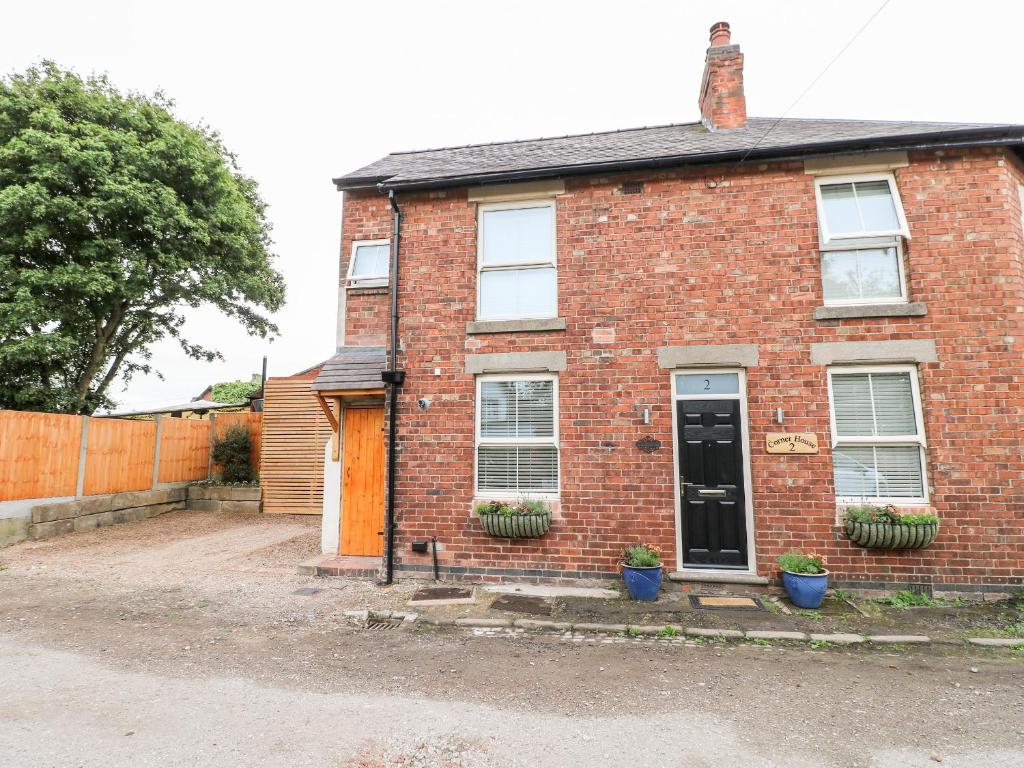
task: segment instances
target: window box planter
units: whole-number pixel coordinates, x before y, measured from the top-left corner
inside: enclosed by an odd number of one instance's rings
[[[860,522],[846,519],[845,532],[851,541],[861,547],[872,549],[898,550],[903,549],[921,549],[930,545],[934,540],[938,531],[938,523],[913,524],[881,522]]]
[[[491,536],[516,539],[521,538],[538,538],[547,533],[550,528],[551,517],[549,512],[542,513],[520,514],[478,513],[484,530]]]

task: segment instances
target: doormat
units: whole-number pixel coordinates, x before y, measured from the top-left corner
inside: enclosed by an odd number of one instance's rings
[[[505,611],[535,615],[551,615],[552,609],[551,603],[542,597],[514,594],[502,594],[491,604],[491,608]]]
[[[689,599],[692,607],[699,609],[724,610],[754,610],[761,611],[765,610],[760,598],[723,596],[706,596],[690,595]]]

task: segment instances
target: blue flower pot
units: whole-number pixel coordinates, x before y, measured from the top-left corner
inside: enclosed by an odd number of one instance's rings
[[[821,605],[828,585],[828,572],[817,574],[799,574],[783,571],[782,576],[784,586],[792,603],[800,608],[815,609]]]
[[[656,600],[662,583],[663,571],[662,566],[648,567],[634,567],[623,564],[622,568],[624,581],[630,597],[635,600],[648,601]]]

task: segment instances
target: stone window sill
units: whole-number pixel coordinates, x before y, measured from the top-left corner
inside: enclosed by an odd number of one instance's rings
[[[348,286],[347,291],[349,295],[388,295],[389,289],[387,285],[379,286],[357,286]]]
[[[819,320],[826,320],[856,318],[887,317],[900,317],[909,316],[914,317],[925,316],[927,313],[926,304],[919,302],[902,304],[850,305],[848,306],[819,306],[814,311],[814,319]]]
[[[476,334],[559,331],[565,330],[567,326],[565,318],[552,318],[548,319],[528,319],[485,321],[471,321],[467,323],[466,333],[471,335]]]

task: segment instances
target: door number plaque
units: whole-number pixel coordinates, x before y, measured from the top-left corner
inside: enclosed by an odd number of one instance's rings
[[[817,436],[813,433],[768,433],[766,437],[766,444],[767,452],[771,454],[815,454],[819,452]]]

